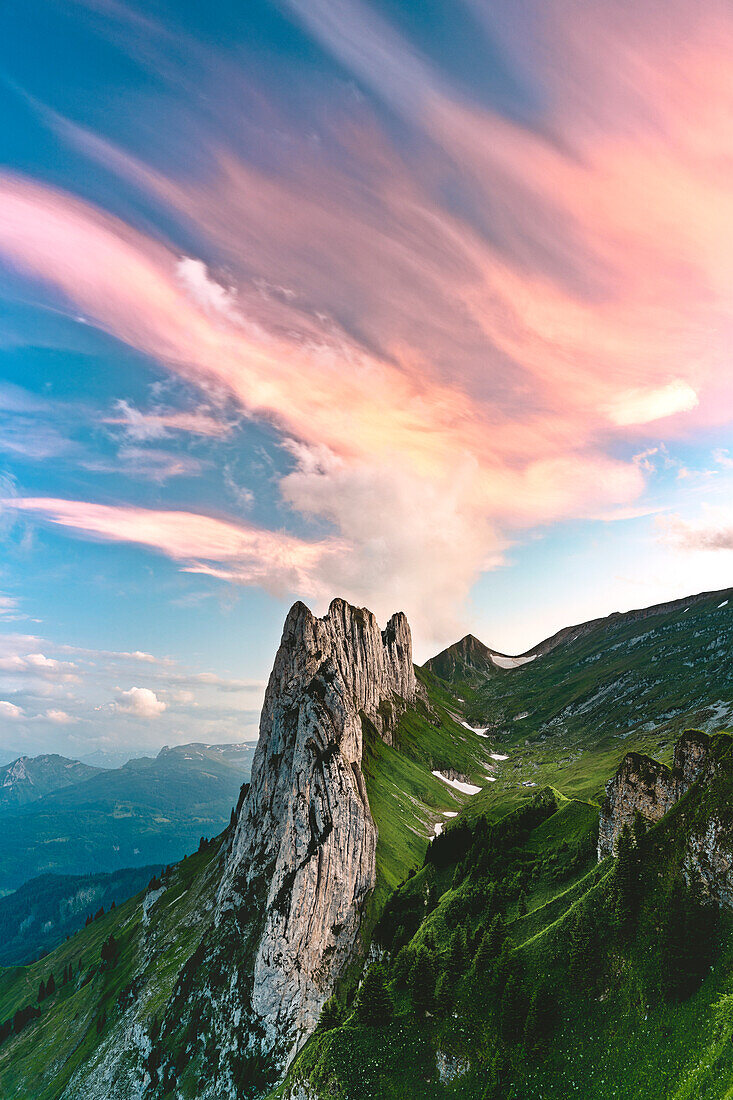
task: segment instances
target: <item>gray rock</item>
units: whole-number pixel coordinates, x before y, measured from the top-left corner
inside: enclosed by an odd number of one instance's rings
[[[625,825],[633,825],[636,813],[640,812],[647,825],[657,823],[699,778],[710,777],[714,769],[714,761],[710,752],[710,738],[702,732],[691,730],[685,732],[675,745],[672,769],[644,754],[629,752],[606,787],[606,796],[602,805],[599,823],[598,856],[599,861],[614,851],[618,837]]]
[[[288,616],[265,697],[250,789],[243,804],[217,898],[216,925],[241,916],[259,883],[265,905],[250,974],[237,977],[249,987],[250,1030],[261,1052],[288,1064],[314,1029],[321,1009],[344,967],[357,950],[362,909],[374,885],[377,830],[370,812],[361,766],[363,746],[362,716],[366,717],[385,740],[391,741],[400,713],[416,694],[410,631],[404,614],[394,615],[383,633],[370,612],[334,599],[325,618],[316,618],[301,602],[294,605]]]

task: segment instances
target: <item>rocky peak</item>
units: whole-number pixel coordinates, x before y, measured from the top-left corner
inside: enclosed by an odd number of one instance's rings
[[[427,661],[425,667],[438,676],[449,681],[455,680],[470,679],[477,673],[483,673],[493,670],[494,665],[491,659],[492,651],[473,635],[469,634]]]
[[[687,730],[675,745],[672,769],[646,755],[632,752],[625,756],[612,779],[608,782],[599,822],[598,860],[614,851],[617,839],[625,825],[632,825],[638,811],[649,825],[658,822],[700,777],[709,775],[714,766],[710,737],[701,731]]]
[[[403,613],[394,615],[383,632],[371,612],[334,599],[323,619],[315,616],[302,602],[289,611],[265,696],[250,786],[240,809],[217,900],[217,927],[238,927],[254,948],[238,983],[245,986],[243,1010],[252,1021],[243,1044],[286,1065],[312,1031],[342,969],[356,951],[363,906],[374,885],[377,830],[370,812],[362,769],[362,716],[366,716],[385,740],[391,740],[399,714],[417,694],[409,626]],[[252,932],[253,909],[258,928]],[[239,1004],[227,1007],[234,1014]]]

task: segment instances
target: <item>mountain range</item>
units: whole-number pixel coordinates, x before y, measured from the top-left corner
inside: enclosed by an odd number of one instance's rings
[[[81,875],[176,861],[196,848],[201,837],[218,833],[225,826],[238,799],[242,783],[248,781],[255,744],[247,743],[236,745],[214,745],[192,744],[162,749],[155,758],[145,757],[129,761],[118,769],[99,769],[55,755],[17,759],[1,771],[0,821],[3,829],[3,843],[0,853],[0,895],[5,894],[38,875],[52,873]]]
[[[569,627],[515,659],[468,636],[418,669],[413,664],[409,624],[397,613],[381,631],[372,613],[336,599],[322,619],[296,603],[287,618],[266,694],[251,775],[223,832],[153,879],[141,893],[94,920],[38,962],[0,971],[0,1095],[48,1100],[195,1097],[199,1100],[406,1100],[599,1097],[673,1100],[728,1097],[733,1086],[733,743],[727,731],[733,711],[733,593],[730,589]],[[64,803],[70,793],[103,787],[104,774],[42,797]],[[143,787],[150,776],[143,766],[132,771]]]

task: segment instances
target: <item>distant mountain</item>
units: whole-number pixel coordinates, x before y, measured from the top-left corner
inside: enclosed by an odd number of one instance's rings
[[[196,849],[201,835],[216,835],[229,821],[231,811],[238,801],[241,785],[248,780],[255,743],[238,745],[216,745],[192,744],[163,749],[156,758],[133,759],[120,768],[96,772],[79,783],[56,789],[3,815],[3,843],[0,847],[0,894],[12,891],[34,876],[47,873],[82,874],[171,862]]]
[[[36,800],[56,790],[75,785],[98,774],[101,770],[56,754],[45,754],[35,757],[21,756],[0,769],[0,813],[6,813]]]
[[[451,682],[461,681],[489,671],[493,668],[492,656],[493,652],[474,636],[469,634],[427,661],[425,667],[435,675]]]
[[[79,758],[81,762],[97,768],[110,769],[121,767],[130,760],[151,754],[144,748],[130,748],[117,750],[96,749],[88,753],[82,754]]]
[[[733,595],[733,588],[705,592],[641,609],[619,612],[563,628],[517,656],[510,656],[487,646],[473,635],[469,634],[426,661],[424,667],[432,673],[454,685],[469,684],[475,685],[484,681],[487,674],[496,669],[514,669],[550,653],[557,648],[569,646],[589,636],[600,642],[605,634],[618,628],[624,628],[666,615],[682,615],[707,604],[713,605]]]
[[[45,875],[34,878],[0,901],[0,926],[4,930],[0,948],[0,966],[22,965],[42,956],[71,934],[84,927],[86,919],[103,908],[107,911],[113,903],[117,906],[145,888],[153,876],[161,871],[160,864],[152,866],[84,876]]]

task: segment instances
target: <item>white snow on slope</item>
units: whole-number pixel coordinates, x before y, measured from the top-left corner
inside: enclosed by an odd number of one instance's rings
[[[727,605],[729,601],[727,599],[723,601],[718,605],[718,609],[719,609]]]
[[[461,720],[461,725],[465,728],[481,737],[487,737],[488,735],[486,732],[487,727],[483,727],[479,728],[473,727],[463,720]]]
[[[471,784],[451,779],[447,777],[437,770],[433,770],[432,774],[462,793],[472,795],[479,793],[482,788]]]
[[[491,658],[492,663],[497,667],[504,669],[510,669],[519,667],[536,659],[537,654],[527,655],[529,656],[508,657],[496,655],[492,653]]]
[[[504,761],[508,759],[507,755],[498,754],[496,753],[490,753],[491,758],[497,761]]]
[[[496,777],[491,775],[486,775],[486,779],[491,782],[496,782]]]

